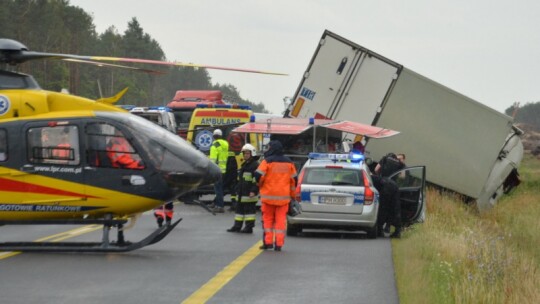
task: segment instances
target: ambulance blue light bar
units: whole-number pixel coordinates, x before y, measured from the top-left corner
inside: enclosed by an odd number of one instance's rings
[[[251,110],[251,107],[247,105],[240,105],[236,104],[232,105],[228,104],[227,105],[217,104],[197,104],[196,107],[199,108],[207,108],[226,109],[234,109]]]
[[[310,159],[319,160],[345,161],[351,160],[349,161],[353,162],[359,162],[365,159],[364,155],[356,153],[341,154],[331,153],[323,153],[311,152],[308,156]]]

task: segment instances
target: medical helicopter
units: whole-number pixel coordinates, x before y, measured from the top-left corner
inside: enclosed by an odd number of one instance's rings
[[[112,105],[120,99],[127,89],[112,97],[94,100],[62,93],[42,90],[32,76],[0,68],[0,225],[95,224],[103,225],[102,242],[10,242],[0,243],[0,251],[126,252],[156,243],[165,237],[182,219],[159,228],[141,241],[132,243],[124,240],[124,227],[135,215],[154,208],[202,185],[211,184],[219,178],[221,170],[204,155],[178,136],[146,120]],[[14,66],[34,59],[57,59],[113,67],[124,67],[145,72],[154,71],[100,62],[109,61],[194,66],[198,67],[246,72],[273,74],[269,72],[128,58],[97,57],[29,51],[27,47],[16,41],[8,39],[0,39],[0,66]],[[117,227],[117,241],[109,241],[110,227]]]

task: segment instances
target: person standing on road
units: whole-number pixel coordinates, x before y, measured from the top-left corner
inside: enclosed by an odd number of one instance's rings
[[[215,129],[213,132],[214,141],[210,149],[210,153],[209,157],[211,161],[217,164],[220,168],[222,173],[218,181],[214,183],[215,198],[214,202],[213,211],[216,213],[224,213],[224,199],[223,180],[223,176],[226,172],[227,162],[229,154],[229,145],[227,141],[222,138],[223,134],[220,129]]]
[[[250,144],[245,144],[242,148],[244,162],[238,172],[238,181],[235,192],[238,199],[236,208],[235,221],[233,226],[226,231],[230,232],[252,233],[255,225],[256,215],[256,205],[258,198],[259,189],[255,179],[255,172],[259,165],[256,149]],[[242,224],[245,224],[244,228],[242,230]]]
[[[384,227],[385,223],[388,228],[393,224],[395,228],[394,232],[389,236],[392,238],[400,238],[402,225],[401,220],[401,206],[399,197],[398,186],[393,180],[387,177],[383,177],[376,175],[372,175],[372,179],[375,187],[379,192],[380,196],[380,205],[377,219],[378,231],[378,236],[384,236]]]
[[[283,146],[278,140],[271,140],[268,145],[268,149],[264,154],[264,159],[261,163],[256,171],[256,176],[259,183],[259,188],[262,205],[261,209],[262,213],[264,236],[263,245],[259,248],[264,250],[273,248],[277,251],[281,251],[283,244],[284,246],[286,226],[286,217],[290,201],[294,198],[295,192],[297,172],[294,163],[287,157],[283,155]]]
[[[174,212],[174,202],[170,201],[154,209],[154,216],[156,219],[158,226],[158,227],[162,227],[164,220],[168,226],[169,225],[170,225]]]

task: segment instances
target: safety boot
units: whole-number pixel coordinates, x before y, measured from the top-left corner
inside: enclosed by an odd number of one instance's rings
[[[240,232],[242,233],[251,234],[253,233],[253,228],[251,227],[247,227],[247,226],[243,228]]]
[[[390,235],[390,238],[401,238],[401,227],[396,227],[394,232]]]
[[[280,246],[275,246],[274,249],[275,251],[279,251],[280,252],[282,247]]]
[[[267,244],[264,244],[258,248],[264,250],[269,250],[273,249],[273,245],[272,244],[268,245]]]
[[[246,225],[245,226],[240,232],[242,233],[246,233],[251,234],[253,233],[254,221],[246,221]]]
[[[217,206],[211,210],[215,213],[223,213],[225,212],[224,207],[219,207]]]
[[[237,221],[235,221],[234,225],[229,229],[227,229],[227,232],[241,232],[241,230],[243,222]]]

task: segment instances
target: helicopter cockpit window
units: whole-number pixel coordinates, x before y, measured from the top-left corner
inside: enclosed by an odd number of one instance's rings
[[[29,129],[27,134],[28,144],[28,153],[30,162],[38,164],[79,165],[80,163],[79,141],[78,130],[77,126],[71,126],[42,127]]]
[[[90,165],[96,167],[122,168],[125,169],[144,169],[144,164],[139,155],[121,131],[112,125],[105,123],[91,123],[86,126],[86,132],[88,141],[87,150],[87,160]]]
[[[7,160],[7,136],[6,132],[7,133],[5,129],[0,129],[0,162],[3,162]]]

